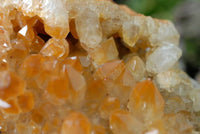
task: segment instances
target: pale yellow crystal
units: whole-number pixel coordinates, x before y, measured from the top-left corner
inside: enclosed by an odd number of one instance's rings
[[[94,51],[93,49],[89,54],[94,61],[96,66],[100,65],[111,60],[115,60],[118,59],[118,52],[115,42],[113,38],[111,38],[107,40],[100,45],[95,48],[94,47]]]
[[[69,53],[69,46],[68,42],[64,39],[58,40],[53,38],[49,40],[48,41],[43,47],[40,52],[42,54],[45,56],[52,56],[63,59],[67,57]]]
[[[143,77],[144,79],[145,71],[145,67],[144,63],[141,58],[137,56],[134,56],[132,57],[127,61],[126,66],[133,76],[136,81],[140,81]]]
[[[102,40],[102,35],[100,21],[98,15],[92,10],[88,8],[86,8],[76,16],[75,22],[76,26],[76,30],[81,43],[84,43],[81,45],[87,49],[94,48],[98,46]]]

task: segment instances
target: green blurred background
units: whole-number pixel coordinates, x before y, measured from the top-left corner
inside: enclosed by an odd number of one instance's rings
[[[140,13],[157,18],[162,19],[167,19],[173,21],[181,36],[180,41],[180,47],[181,47],[183,51],[183,55],[181,61],[181,65],[184,70],[192,77],[196,79],[200,82],[200,0],[113,0],[117,3],[120,4],[124,4],[128,6],[137,12]]]
[[[143,14],[152,16],[157,18],[166,19],[173,19],[173,11],[176,6],[180,4],[183,0],[115,0],[117,3],[121,4],[125,4],[129,6],[131,8],[135,10],[135,11]]]

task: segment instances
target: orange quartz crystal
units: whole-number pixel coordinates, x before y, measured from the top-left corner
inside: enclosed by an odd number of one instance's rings
[[[1,99],[6,100],[14,98],[20,95],[24,92],[25,84],[23,80],[13,72],[8,72],[8,73],[4,75],[2,79],[4,83],[1,84],[3,84],[0,89],[0,95]]]
[[[63,59],[67,57],[69,53],[69,45],[67,41],[65,39],[59,40],[53,38],[49,40],[48,41],[41,50],[40,53],[44,55],[45,56],[53,56],[59,58],[63,58]]]
[[[200,91],[198,86],[195,82],[176,66],[182,52],[178,46],[179,35],[174,26],[171,22],[151,18],[137,13],[125,6],[115,4],[110,0],[47,0],[43,1],[39,0],[4,0],[0,2],[0,133],[3,134],[198,134],[200,129],[199,119],[200,103],[199,97]]]
[[[63,69],[67,69],[65,67],[66,65],[70,65],[76,70],[79,72],[82,72],[83,70],[83,66],[82,66],[80,61],[78,57],[76,56],[72,56],[74,57],[69,57],[64,60],[63,61],[61,64],[63,68]]]
[[[7,102],[9,106],[8,108],[4,108],[3,111],[6,113],[15,114],[19,114],[20,113],[20,109],[18,104],[17,104],[16,100],[11,100],[7,101]]]
[[[114,112],[113,112],[109,119],[110,126],[110,130],[111,129],[113,133],[120,134],[127,134],[142,133],[142,130],[146,129],[143,126],[144,124],[140,122],[136,119],[135,120],[132,114],[131,116],[131,113],[125,110],[118,110]]]
[[[102,103],[100,107],[100,113],[103,119],[104,118],[108,118],[112,112],[118,109],[120,109],[120,103],[119,99],[118,99],[114,97],[109,97],[105,98],[102,102]]]
[[[74,113],[69,114],[64,121],[61,129],[61,134],[90,134],[91,129],[91,125],[88,119],[81,113],[77,112],[72,112]]]
[[[146,109],[148,109],[151,108],[153,113],[158,114],[157,112],[163,112],[164,106],[164,101],[161,95],[158,90],[155,86],[152,81],[148,80],[146,80],[142,82],[137,84],[130,95],[128,106],[129,110],[133,112],[139,112],[143,113],[145,111],[150,111]],[[158,116],[157,114],[156,116]]]
[[[92,128],[91,133],[96,134],[106,134],[106,132],[105,128],[99,125],[94,125]]]
[[[27,112],[31,111],[34,106],[34,97],[32,93],[28,92],[27,92],[23,94],[19,96],[18,96],[17,100],[20,108],[22,111],[23,112]]]

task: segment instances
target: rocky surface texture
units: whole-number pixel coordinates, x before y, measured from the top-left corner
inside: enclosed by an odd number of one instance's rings
[[[181,56],[182,52],[179,46],[179,35],[174,26],[171,22],[163,20],[158,20],[135,13],[125,6],[116,5],[112,1],[106,0],[0,0],[1,4],[0,9],[0,116],[0,132],[3,134],[198,134],[200,131],[200,88],[198,84],[179,69],[178,61]]]

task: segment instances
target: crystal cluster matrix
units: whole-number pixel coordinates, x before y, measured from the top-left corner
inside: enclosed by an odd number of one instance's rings
[[[182,52],[178,46],[179,42],[179,35],[174,26],[170,21],[154,19],[134,12],[127,7],[122,5],[118,5],[109,0],[0,0],[0,133],[5,134],[200,134],[200,89],[199,85],[180,69],[178,61],[181,56]]]

